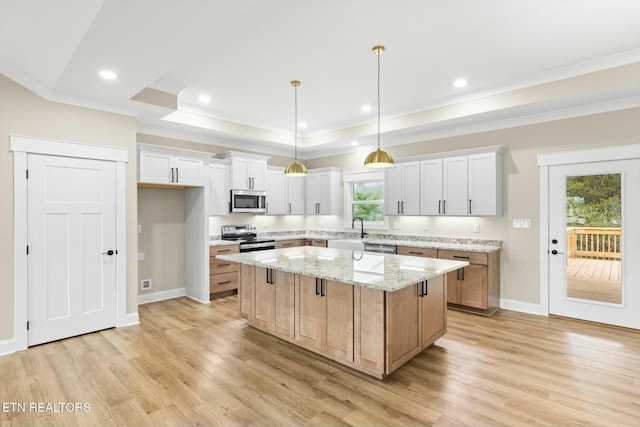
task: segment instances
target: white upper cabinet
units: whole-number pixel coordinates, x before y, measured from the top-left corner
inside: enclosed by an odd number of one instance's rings
[[[385,215],[420,215],[420,162],[414,161],[412,162],[398,163],[393,167],[385,170],[385,193],[384,197],[385,203]]]
[[[270,157],[234,152],[227,152],[219,157],[231,160],[230,168],[231,172],[231,188],[235,190],[257,190],[266,191],[267,160]]]
[[[443,187],[443,159],[438,158],[421,161],[421,180],[420,215],[442,215]]]
[[[284,176],[284,168],[269,167],[267,171],[266,195],[267,209],[266,214],[271,215],[289,214],[298,215],[303,215],[305,212],[304,207],[305,203],[305,190],[304,185],[305,181],[305,177],[294,177]]]
[[[209,216],[229,215],[230,211],[230,181],[229,166],[228,162],[211,160],[207,168],[207,212]]]
[[[468,187],[469,195],[469,215],[480,216],[502,216],[502,154],[497,152],[469,155],[468,159],[469,181]]]
[[[448,215],[459,216],[468,214],[468,160],[467,156],[462,156],[458,157],[443,158],[443,192],[442,215]]]
[[[204,159],[212,156],[212,153],[207,153],[184,150],[146,144],[138,144],[138,183],[158,184],[172,186],[189,186],[200,187],[205,185]]]
[[[449,153],[442,153],[441,157],[425,159],[420,161],[421,178],[420,201],[420,215],[480,216],[502,216],[502,154],[504,150],[502,146],[494,146]]]
[[[305,179],[306,203],[306,215],[337,215],[341,214],[340,197],[341,199],[341,173],[340,169],[334,168],[324,168],[320,169],[309,170]]]

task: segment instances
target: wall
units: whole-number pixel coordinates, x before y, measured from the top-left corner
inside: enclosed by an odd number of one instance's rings
[[[389,230],[394,233],[434,236],[454,236],[476,238],[498,239],[503,241],[503,250],[501,254],[501,298],[539,305],[539,176],[537,162],[537,154],[637,143],[640,141],[640,108],[632,109],[493,131],[441,139],[387,148],[394,158],[494,145],[503,145],[508,149],[504,155],[503,178],[503,216],[494,218],[410,217],[397,219],[402,223],[402,230]],[[307,161],[305,166],[312,168],[333,166],[342,168],[346,172],[364,171],[362,164],[368,152],[363,152],[320,158]],[[513,218],[532,218],[532,229],[512,229],[511,224]],[[333,218],[308,217],[306,225],[308,229],[317,229],[320,221],[331,222]],[[473,224],[480,224],[481,233],[473,233]],[[425,222],[430,230],[423,231]],[[342,227],[342,221],[335,228]],[[384,149],[384,136],[381,143]]]
[[[138,223],[141,227],[141,231],[138,235],[138,253],[144,253],[144,260],[138,262],[138,287],[142,279],[152,279],[152,290],[138,290],[140,295],[184,287],[184,226],[185,214],[184,189],[147,188],[141,187],[138,191]]]
[[[126,169],[127,179],[126,186],[127,260],[127,313],[137,313],[137,240],[136,232],[137,202],[136,173],[136,150],[135,146],[136,126],[135,118],[106,112],[47,101],[11,80],[0,74],[0,341],[10,339],[14,337],[13,251],[13,155],[9,150],[9,136],[14,135],[117,148],[127,149],[129,153],[129,162]]]

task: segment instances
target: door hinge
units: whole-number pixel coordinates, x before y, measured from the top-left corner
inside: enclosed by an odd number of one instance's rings
[[[27,244],[26,249],[26,253],[28,256],[29,252],[29,247]]]
[[[29,325],[30,327],[29,321],[27,321],[27,330],[29,330]]]
[[[29,179],[29,171],[27,168],[26,173],[26,179]]]

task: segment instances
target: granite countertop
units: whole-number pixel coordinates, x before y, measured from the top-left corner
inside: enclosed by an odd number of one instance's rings
[[[447,273],[468,265],[467,262],[428,258],[368,253],[339,249],[303,246],[290,248],[225,255],[217,255],[216,258],[229,261],[331,280],[390,292],[397,291],[412,285]]]

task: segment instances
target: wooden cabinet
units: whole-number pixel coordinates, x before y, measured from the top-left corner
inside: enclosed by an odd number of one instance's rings
[[[502,156],[503,148],[499,146],[484,148],[480,150],[466,150],[468,154],[451,156],[444,152],[442,158],[431,158],[420,161],[421,182],[420,187],[420,215],[482,216],[497,216],[502,215]]]
[[[212,246],[209,248],[210,260],[209,272],[210,276],[210,298],[213,299],[235,293],[238,288],[239,282],[239,275],[238,273],[240,269],[237,263],[216,259],[215,255],[239,253],[239,245],[225,245],[223,246]]]
[[[319,352],[339,361],[353,362],[353,286],[347,284],[324,279],[320,279],[309,276],[299,276],[296,295],[295,326],[295,340],[301,345]]]
[[[231,189],[250,190],[266,190],[267,161],[269,157],[235,152],[229,152],[221,155],[220,157],[226,159],[230,159],[230,181]]]
[[[397,255],[416,256],[432,258],[438,258],[437,253],[437,249],[412,247],[398,246],[397,249]]]
[[[242,264],[240,270],[240,281],[238,291],[238,308],[240,317],[245,319],[251,322],[253,315],[253,301],[255,277],[255,267],[250,265]]]
[[[144,184],[154,184],[170,186],[204,186],[204,161],[202,158],[192,157],[157,151],[139,150],[138,157],[138,182]]]
[[[309,239],[308,238],[306,246],[321,247],[327,247],[327,240],[321,239]]]
[[[306,241],[297,239],[293,239],[291,240],[286,240],[276,241],[275,244],[275,249],[279,249],[291,247],[305,246],[304,241],[306,244]]]
[[[341,196],[341,173],[340,169],[334,168],[317,169],[309,170],[305,180],[306,206],[306,215],[339,215],[341,206],[340,200]]]
[[[294,287],[296,275],[290,273],[259,267],[255,268],[253,299],[253,316],[252,321],[255,326],[283,338],[293,339],[294,335]]]
[[[420,162],[414,161],[415,162],[398,163],[393,167],[385,170],[384,200],[385,202],[384,210],[386,215],[420,215]]]
[[[305,177],[290,177],[284,175],[284,168],[268,167],[266,178],[266,198],[267,210],[266,214],[271,215],[291,214],[292,215],[301,215],[305,213],[304,207],[304,181]]]
[[[230,190],[229,167],[228,162],[211,160],[207,168],[206,188],[207,194],[207,212],[208,216],[212,216],[229,215],[230,211]]]
[[[450,308],[486,315],[492,315],[499,309],[500,289],[500,269],[499,252],[481,253],[443,250],[438,250],[438,258],[470,262],[468,266],[447,274],[447,300]]]
[[[385,361],[385,292],[380,290],[355,286],[354,289],[354,364],[361,370],[377,375],[384,374],[386,366]]]

